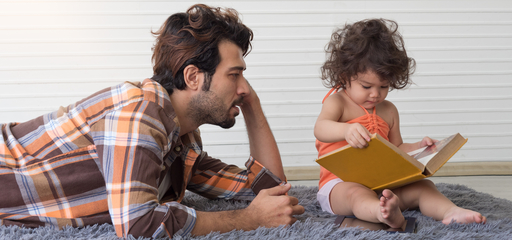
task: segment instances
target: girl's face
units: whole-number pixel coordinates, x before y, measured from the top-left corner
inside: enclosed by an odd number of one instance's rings
[[[356,78],[353,78],[350,85],[345,88],[346,92],[351,99],[356,103],[360,105],[369,110],[378,104],[385,100],[389,91],[389,85],[388,81],[381,81],[378,75],[370,70],[365,73],[359,73]]]

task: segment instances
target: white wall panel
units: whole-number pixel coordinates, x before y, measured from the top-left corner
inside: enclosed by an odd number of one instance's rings
[[[247,66],[246,76],[258,93],[282,154],[284,166],[315,166],[316,151],[314,145],[313,126],[321,107],[321,100],[328,90],[321,84],[319,69],[325,59],[324,49],[334,28],[344,24],[368,18],[388,18],[398,22],[409,54],[417,60],[417,69],[412,79],[416,83],[407,89],[391,92],[388,97],[400,109],[401,129],[405,141],[416,141],[426,135],[440,139],[458,131],[470,140],[450,162],[493,161],[512,161],[512,2],[508,1],[313,1],[262,1],[207,1],[210,5],[233,7],[241,13],[245,23],[255,31],[252,53],[246,58]],[[100,89],[126,81],[139,81],[152,76],[151,51],[154,39],[150,32],[159,28],[170,14],[187,9],[194,1],[163,1],[112,0],[98,1],[74,0],[0,1],[0,122],[25,121],[74,102]],[[229,131],[212,126],[201,127],[206,148],[211,155],[241,166],[248,156],[248,142],[241,116],[236,125]]]

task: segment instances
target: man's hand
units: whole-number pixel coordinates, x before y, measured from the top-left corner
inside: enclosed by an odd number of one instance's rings
[[[298,198],[285,195],[291,187],[290,183],[282,186],[278,186],[268,189],[261,190],[256,197],[247,208],[239,210],[212,212],[203,212],[197,211],[197,217],[195,226],[192,231],[192,235],[205,235],[213,231],[224,233],[234,230],[253,230],[259,227],[274,227],[293,224],[297,219],[293,216],[304,213],[304,207],[298,204]]]
[[[283,181],[287,180],[286,179],[283,169],[281,158],[276,141],[272,133],[269,125],[262,109],[259,97],[247,81],[248,93],[244,97],[241,109],[243,113],[249,139],[250,151],[251,156]]]
[[[288,183],[284,185],[262,190],[245,210],[245,217],[254,224],[253,227],[254,229],[260,226],[269,227],[276,227],[282,225],[291,225],[297,220],[293,215],[299,215],[304,213],[304,207],[298,204],[298,199],[287,195],[285,195],[292,186]]]
[[[243,101],[243,105],[241,107],[243,111],[245,107],[246,112],[248,110],[249,110],[251,105],[256,104],[260,104],[260,101],[258,96],[254,89],[252,87],[246,79],[246,81],[247,85],[249,89],[248,94],[244,95]]]
[[[370,134],[368,130],[365,127],[358,123],[352,123],[354,124],[349,124],[345,134],[345,139],[349,145],[355,148],[365,148],[370,140]]]

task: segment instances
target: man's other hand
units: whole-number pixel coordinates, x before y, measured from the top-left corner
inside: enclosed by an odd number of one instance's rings
[[[305,210],[304,207],[298,204],[298,199],[285,194],[290,190],[291,186],[289,183],[284,185],[262,190],[259,193],[251,203],[244,211],[244,215],[247,217],[247,221],[250,221],[249,224],[253,223],[255,229],[261,226],[268,227],[276,227],[282,225],[292,225],[297,219],[293,216],[303,214]]]

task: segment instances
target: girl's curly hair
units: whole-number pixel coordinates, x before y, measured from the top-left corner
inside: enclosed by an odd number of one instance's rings
[[[370,70],[374,71],[382,80],[389,81],[390,90],[397,89],[402,89],[411,83],[410,76],[414,71],[416,63],[414,59],[408,57],[404,46],[404,42],[401,35],[398,31],[398,24],[392,20],[380,19],[368,19],[351,24],[347,24],[342,28],[336,29],[332,35],[331,40],[326,47],[327,59],[323,66],[321,67],[322,77],[325,86],[338,89],[349,86],[352,79],[357,77],[358,73],[364,73]]]

